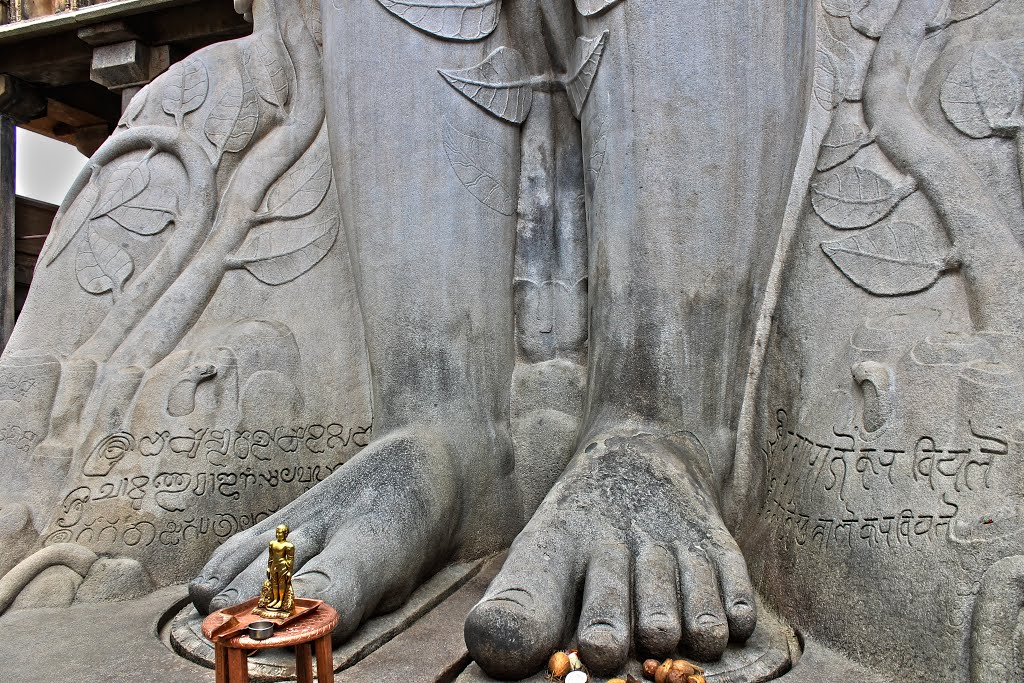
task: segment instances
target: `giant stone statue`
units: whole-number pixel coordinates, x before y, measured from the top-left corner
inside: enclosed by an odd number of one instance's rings
[[[254,22],[254,35],[192,54],[139,93],[63,202],[22,318],[0,362],[0,455],[4,463],[0,608],[31,606],[42,585],[75,601],[125,598],[186,580],[202,613],[260,594],[277,525],[292,529],[295,594],[329,601],[343,616],[334,639],[341,644],[373,616],[398,608],[415,588],[448,563],[509,550],[503,568],[465,622],[465,641],[483,676],[516,680],[538,673],[553,651],[573,644],[595,676],[638,670],[637,659],[682,654],[708,663],[710,681],[839,680],[829,660],[904,682],[1018,680],[1024,549],[1024,214],[1023,193],[1024,0],[794,0],[734,4],[700,0],[234,0]]]

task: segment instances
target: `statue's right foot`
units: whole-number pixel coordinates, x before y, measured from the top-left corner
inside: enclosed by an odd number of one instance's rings
[[[322,599],[337,609],[342,619],[334,634],[336,643],[345,639],[367,618],[397,608],[422,581],[449,559],[459,544],[460,522],[469,506],[457,463],[459,455],[448,440],[421,432],[399,431],[375,441],[321,483],[263,522],[237,535],[220,547],[190,586],[190,594],[198,609],[208,613],[258,596],[267,571],[268,545],[274,538],[278,523],[290,526],[289,541],[295,545],[294,588],[296,597]]]
[[[508,680],[524,678],[540,670],[552,652],[568,645],[574,629],[582,661],[597,674],[610,675],[620,671],[632,650],[662,658],[671,655],[679,645],[702,661],[718,660],[730,641],[745,642],[756,626],[755,596],[741,551],[718,515],[706,453],[696,440],[681,434],[663,437],[622,429],[595,439],[578,453],[511,548],[503,568],[466,621],[465,635],[470,654],[490,676]]]

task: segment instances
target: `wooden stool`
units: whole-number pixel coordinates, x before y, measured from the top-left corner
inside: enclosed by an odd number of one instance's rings
[[[326,603],[321,603],[314,609],[276,628],[274,635],[267,640],[252,640],[245,631],[225,638],[214,639],[216,683],[248,683],[248,657],[251,651],[281,647],[294,647],[296,656],[297,683],[313,683],[312,647],[315,650],[318,683],[334,683],[331,633],[339,622],[339,614]],[[212,614],[203,621],[203,633],[208,636],[224,619],[224,613],[235,612],[238,608],[230,608]]]

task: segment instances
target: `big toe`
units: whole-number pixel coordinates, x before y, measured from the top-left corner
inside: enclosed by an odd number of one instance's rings
[[[558,649],[566,624],[566,615],[573,613],[578,569],[555,548],[552,537],[541,534],[519,538],[513,546],[502,570],[492,582],[484,599],[473,608],[465,624],[465,639],[471,656],[491,677],[508,680],[525,678],[541,668],[553,650]]]
[[[338,611],[340,620],[332,636],[336,644],[343,642],[369,617],[398,608],[439,559],[430,553],[430,549],[443,545],[438,537],[417,532],[415,528],[398,522],[385,523],[371,514],[351,521],[334,534],[321,551],[302,565],[293,578],[296,597],[319,599],[331,605]]]
[[[190,597],[197,608],[204,614],[224,606],[219,603],[232,583],[262,556],[267,552],[268,545],[274,534],[272,526],[267,529],[255,528],[237,534],[215,551],[201,572],[189,585]]]

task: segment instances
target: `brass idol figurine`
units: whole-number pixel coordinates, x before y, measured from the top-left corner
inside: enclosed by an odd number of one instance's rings
[[[269,619],[277,619],[289,617],[294,607],[294,598],[292,582],[295,549],[294,545],[286,540],[290,529],[283,524],[276,527],[276,539],[269,544],[269,558],[267,572],[267,578],[264,582],[258,604],[253,610],[254,614]]]

